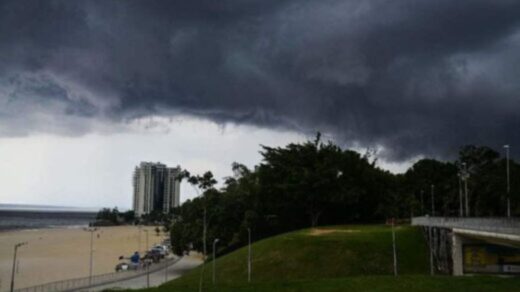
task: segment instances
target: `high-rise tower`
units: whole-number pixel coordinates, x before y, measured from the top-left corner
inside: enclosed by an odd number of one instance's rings
[[[142,162],[135,169],[133,179],[134,194],[133,195],[133,208],[137,217],[151,212],[157,210],[167,213],[174,207],[180,206],[180,181],[178,180],[180,172],[180,167],[172,168],[168,168],[165,164],[148,162]]]

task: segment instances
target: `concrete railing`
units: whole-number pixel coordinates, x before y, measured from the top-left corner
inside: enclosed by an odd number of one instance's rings
[[[127,280],[138,277],[161,270],[179,261],[181,258],[176,257],[176,258],[164,260],[160,263],[154,264],[147,269],[131,270],[98,275],[93,275],[91,280],[90,277],[85,277],[65,280],[52,282],[34,286],[24,288],[16,289],[15,292],[33,292],[76,291],[86,289],[93,287]]]
[[[412,225],[417,226],[422,226],[437,227],[463,229],[480,231],[497,233],[519,235],[520,233],[520,218],[482,218],[472,217],[468,218],[450,217],[431,217],[426,216],[422,217],[416,217],[412,218]]]

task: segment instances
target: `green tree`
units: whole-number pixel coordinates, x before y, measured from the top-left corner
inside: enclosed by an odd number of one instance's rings
[[[434,201],[435,215],[452,216],[457,214],[459,202],[457,167],[454,163],[448,162],[443,162],[432,159],[422,159],[417,162],[405,173],[403,183],[407,185],[402,189],[406,193],[413,196],[413,201],[410,202],[412,207],[414,207],[414,213],[418,214],[423,213],[432,215],[432,198]]]

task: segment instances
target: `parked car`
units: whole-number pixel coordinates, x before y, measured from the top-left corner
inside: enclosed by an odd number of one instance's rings
[[[159,262],[164,257],[159,250],[155,249],[156,250],[152,249],[153,250],[148,251],[142,259],[146,264],[146,262],[151,263],[151,262],[155,263]]]
[[[159,253],[162,257],[163,258],[169,255],[169,250],[167,246],[163,245],[156,245],[151,249]]]

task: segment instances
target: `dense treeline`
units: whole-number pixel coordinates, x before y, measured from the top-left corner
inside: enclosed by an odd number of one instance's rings
[[[129,210],[124,212],[119,211],[117,207],[112,208],[114,209],[107,208],[103,208],[99,210],[96,216],[95,221],[90,223],[90,225],[95,226],[106,226],[129,225],[157,225],[164,224],[165,230],[169,230],[172,222],[171,221],[174,213],[166,214],[159,210],[155,210],[148,214],[145,214],[138,217],[133,210]]]
[[[255,240],[287,231],[311,226],[365,222],[378,222],[391,217],[405,218],[432,213],[432,191],[434,195],[434,208],[438,216],[459,216],[461,201],[465,205],[463,188],[466,181],[468,190],[468,208],[470,216],[504,216],[506,211],[507,184],[506,179],[506,160],[491,148],[470,146],[461,148],[457,161],[446,162],[429,159],[423,159],[414,164],[406,173],[396,175],[377,167],[369,155],[362,155],[350,150],[344,150],[330,142],[323,143],[318,133],[316,140],[298,144],[290,144],[285,147],[274,148],[262,146],[262,162],[252,170],[236,162],[232,167],[234,175],[226,179],[221,189],[214,188],[216,181],[210,171],[201,176],[192,176],[186,171],[183,176],[201,193],[199,197],[187,201],[174,211],[173,223],[167,223],[171,230],[172,243],[177,254],[192,248],[199,251],[204,251],[204,240],[207,247],[215,238],[219,238],[220,252],[226,252],[246,244],[249,227]],[[512,214],[519,214],[518,194],[520,187],[516,179],[511,179]],[[520,174],[520,165],[510,160],[510,171],[513,177]]]
[[[96,216],[96,221],[90,224],[96,226],[113,226],[127,224],[134,224],[136,221],[134,210],[130,210],[125,212],[120,212],[117,207],[112,209],[108,208],[104,208],[99,211]]]

